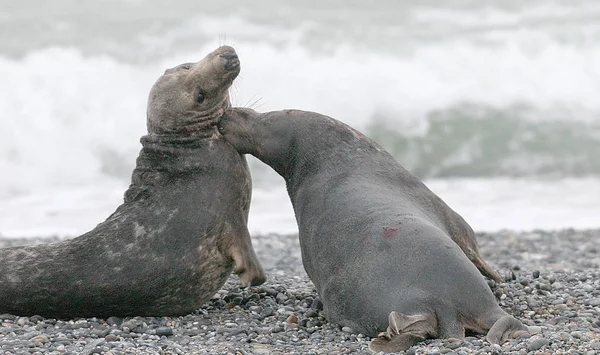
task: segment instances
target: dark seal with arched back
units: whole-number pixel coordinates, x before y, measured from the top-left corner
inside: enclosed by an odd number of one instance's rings
[[[0,249],[0,313],[65,318],[82,317],[182,315],[194,311],[218,291],[233,270],[240,276],[243,285],[264,283],[264,273],[255,255],[246,226],[251,195],[251,180],[245,159],[218,132],[216,123],[230,104],[228,89],[239,73],[240,62],[233,48],[222,46],[197,63],[184,64],[168,70],[156,81],[149,95],[147,114],[148,134],[141,139],[142,147],[129,189],[125,193],[124,202],[108,219],[86,234],[73,239],[51,244]]]
[[[500,308],[488,285],[476,267],[484,274],[499,280],[499,276],[480,258],[473,231],[465,221],[420,181],[399,165],[395,159],[364,135],[339,121],[316,113],[290,110],[260,114],[250,109],[236,108],[226,112],[219,126],[226,140],[242,153],[252,154],[278,172],[285,180],[297,220],[304,267],[321,297],[327,319],[375,338],[370,345],[371,350],[388,352],[404,350],[420,340],[433,337],[464,337],[465,329],[486,334],[489,341],[498,343],[525,330],[525,326]]]

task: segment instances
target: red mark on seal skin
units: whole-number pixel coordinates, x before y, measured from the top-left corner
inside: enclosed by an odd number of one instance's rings
[[[386,227],[383,227],[384,232],[384,236],[387,240],[388,239],[392,238],[397,235],[398,231],[398,227],[384,226]]]
[[[367,137],[364,134],[351,127],[349,127],[351,131],[356,138],[363,139],[361,138]]]

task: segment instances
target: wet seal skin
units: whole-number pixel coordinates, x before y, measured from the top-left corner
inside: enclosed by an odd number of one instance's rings
[[[270,166],[284,178],[297,220],[304,267],[322,299],[325,314],[329,320],[374,338],[369,345],[372,351],[394,352],[407,349],[424,338],[463,338],[466,330],[486,334],[489,342],[498,343],[527,331],[526,326],[500,308],[481,273],[500,281],[500,276],[483,261],[479,254],[474,233],[468,224],[420,181],[399,165],[397,161],[370,139],[342,122],[317,113],[292,110],[260,113],[243,107],[227,111],[219,125],[222,134],[240,153],[251,154]]]
[[[149,95],[147,114],[148,134],[141,138],[142,147],[129,189],[125,192],[124,203],[106,220],[89,232],[73,239],[51,244],[0,249],[0,312],[21,315],[37,315],[56,318],[126,316],[170,316],[187,314],[197,309],[219,290],[233,271],[239,275],[243,285],[258,285],[265,281],[264,272],[255,255],[246,225],[251,195],[251,180],[245,158],[223,139],[215,124],[230,105],[228,89],[240,71],[240,62],[233,48],[224,46],[217,49],[198,62],[183,64],[168,70],[156,81]]]

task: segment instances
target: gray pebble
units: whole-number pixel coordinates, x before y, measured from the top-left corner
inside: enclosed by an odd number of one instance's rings
[[[28,318],[4,314],[0,316],[0,354],[19,347],[13,354],[83,354],[101,350],[115,355],[136,354],[353,354],[367,355],[369,338],[328,322],[320,312],[324,307],[303,269],[297,236],[253,236],[253,245],[268,274],[268,285],[241,289],[237,277],[233,276],[219,292],[196,312],[182,317],[142,317],[95,319],[54,320],[32,315]],[[502,308],[529,326],[534,336],[525,333],[520,339],[512,339],[499,346],[490,345],[481,335],[467,337],[461,342],[437,339],[421,341],[403,354],[524,354],[537,352],[573,354],[600,354],[598,332],[600,325],[597,301],[600,297],[600,253],[589,253],[590,247],[600,239],[600,230],[578,231],[566,230],[557,232],[536,231],[534,239],[527,239],[532,233],[518,233],[511,232],[478,234],[480,249],[484,258],[503,275],[510,275],[505,283],[490,285]],[[543,260],[530,258],[532,250],[544,256]],[[290,314],[297,316],[296,323],[286,323]],[[158,331],[161,327],[171,329],[170,334]],[[236,306],[229,310],[225,306],[229,302]]]
[[[159,336],[169,336],[173,335],[173,329],[170,327],[160,327],[156,329],[156,335]]]
[[[594,298],[586,301],[585,303],[588,305],[593,306],[599,306],[600,304],[600,297],[596,298]]]
[[[268,317],[273,315],[274,313],[274,311],[272,307],[266,307],[261,311],[260,315],[263,317]]]
[[[113,325],[120,326],[122,323],[122,319],[118,317],[110,316],[112,317],[110,317],[106,319],[106,323],[109,325]]]
[[[535,339],[531,339],[527,346],[527,351],[536,351],[549,344],[549,340],[544,338],[537,338]]]
[[[315,310],[323,310],[323,305],[322,301],[318,298],[316,298],[311,305],[311,308]]]

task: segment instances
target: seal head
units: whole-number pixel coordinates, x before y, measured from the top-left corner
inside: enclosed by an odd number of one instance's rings
[[[150,91],[147,110],[147,128],[149,134],[187,134],[193,132],[198,132],[208,127],[215,125],[226,109],[231,107],[228,90],[240,71],[240,62],[238,56],[233,48],[228,46],[222,46],[208,55],[201,61],[194,63],[186,63],[166,70],[163,76],[158,79]]]

